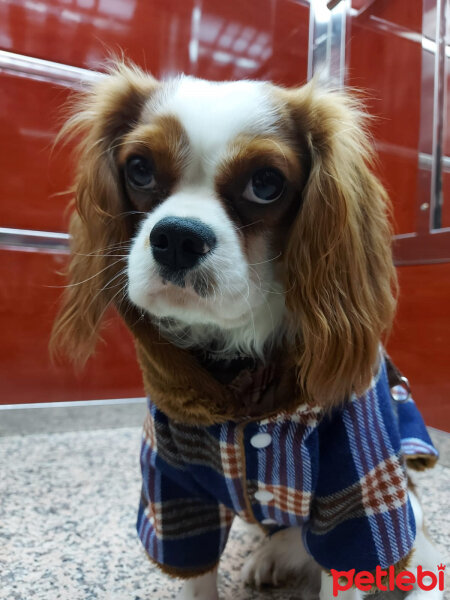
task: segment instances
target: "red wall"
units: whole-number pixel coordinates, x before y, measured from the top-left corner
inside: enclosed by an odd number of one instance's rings
[[[418,148],[421,141],[421,105],[424,80],[431,83],[432,73],[423,76],[421,35],[423,2],[419,0],[377,0],[366,10],[348,20],[347,73],[346,84],[364,90],[368,112],[376,118],[371,122],[371,129],[379,155],[378,173],[387,189],[394,204],[394,228],[396,234],[409,234],[419,230],[420,204],[425,201],[419,182]],[[433,264],[425,264],[425,250],[431,236],[425,236],[411,265],[398,267],[400,298],[397,316],[388,347],[390,353],[411,382],[413,394],[429,424],[450,431],[450,381],[449,377],[450,357],[450,262],[440,263],[438,257]],[[442,258],[450,256],[450,241],[448,237],[441,245]],[[449,196],[444,203],[444,226],[450,203]],[[431,145],[431,128],[428,141]]]
[[[406,266],[398,268],[400,287],[400,298],[398,312],[388,349],[398,365],[410,380],[414,396],[419,404],[427,423],[437,428],[450,431],[450,350],[449,346],[450,334],[450,263],[438,264]]]

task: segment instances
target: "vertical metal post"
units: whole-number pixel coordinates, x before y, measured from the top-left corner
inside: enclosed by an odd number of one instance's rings
[[[422,35],[422,65],[420,130],[419,135],[419,164],[418,187],[419,200],[418,219],[418,233],[427,234],[442,227],[442,205],[443,201],[442,176],[444,157],[444,139],[446,68],[446,23],[448,16],[448,0],[423,0]]]
[[[443,198],[442,179],[444,132],[444,119],[446,75],[446,59],[445,52],[446,46],[445,42],[446,30],[446,0],[437,0],[436,6],[435,43],[434,93],[433,94],[433,133],[432,160],[430,229],[438,229],[442,227],[442,208]]]
[[[346,66],[346,41],[347,17],[350,6],[350,0],[342,0],[333,3],[333,7],[329,9],[326,0],[311,0],[310,5],[309,45],[308,64],[308,79],[314,77],[324,84],[331,87],[343,87],[345,82]]]

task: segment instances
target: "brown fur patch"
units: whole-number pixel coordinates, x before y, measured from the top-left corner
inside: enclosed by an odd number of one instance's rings
[[[172,577],[182,579],[191,579],[203,575],[212,571],[218,567],[219,561],[216,561],[211,565],[197,569],[197,570],[172,567],[162,563],[155,561],[147,552],[146,554],[147,558],[151,563],[159,568],[161,572]]]
[[[126,301],[117,302],[118,310],[134,337],[138,359],[142,370],[145,392],[165,415],[179,422],[196,425],[209,425],[226,422],[232,419],[248,416],[248,408],[242,401],[240,393],[236,393],[232,386],[223,385],[205,368],[201,365],[192,353],[187,350],[176,347],[162,338],[156,328],[148,317],[142,318],[140,312],[129,305]],[[254,420],[268,417],[283,411],[292,413],[303,400],[296,389],[295,374],[291,364],[280,351],[278,358],[274,378],[277,382],[274,391],[274,410],[264,415],[259,415]]]
[[[428,455],[415,454],[406,456],[406,462],[408,467],[414,470],[418,471],[422,471],[434,467],[438,460],[438,456]]]
[[[178,119],[171,115],[161,115],[154,118],[151,123],[142,123],[128,133],[123,140],[118,157],[119,166],[123,168],[127,159],[133,155],[144,156],[150,160],[155,170],[156,185],[154,189],[140,191],[127,186],[127,192],[129,197],[138,210],[150,210],[159,202],[168,197],[173,190],[182,173],[188,159],[189,151],[189,144],[186,132]]]
[[[303,164],[295,146],[278,137],[252,137],[240,135],[229,146],[226,157],[219,166],[216,178],[216,191],[231,219],[237,227],[241,238],[241,244],[248,258],[251,253],[252,239],[265,234],[265,246],[270,243],[272,256],[280,253],[285,242],[289,217],[297,211],[300,204],[301,189],[305,180]],[[283,174],[286,180],[286,188],[281,197],[273,202],[266,204],[259,204],[245,198],[243,194],[253,174],[261,168],[275,168]],[[261,256],[261,260],[265,260],[266,256]]]
[[[227,155],[219,166],[216,178],[216,190],[219,196],[232,204],[234,210],[231,216],[238,226],[243,224],[248,230],[272,227],[279,223],[301,187],[302,175],[302,164],[293,147],[280,139],[272,138],[239,136],[228,148]],[[279,170],[284,176],[286,180],[286,188],[282,196],[276,201],[266,204],[259,204],[242,197],[243,193],[253,174],[258,170],[263,168],[274,168]]]

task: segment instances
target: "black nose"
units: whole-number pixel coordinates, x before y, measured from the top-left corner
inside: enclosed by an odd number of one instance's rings
[[[154,226],[150,234],[150,242],[154,259],[161,265],[173,271],[192,268],[213,249],[216,243],[216,238],[211,228],[196,219],[172,217],[165,217]]]

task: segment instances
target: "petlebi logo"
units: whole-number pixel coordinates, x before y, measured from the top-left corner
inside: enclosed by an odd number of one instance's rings
[[[362,591],[370,591],[374,586],[381,591],[392,591],[396,589],[403,591],[411,591],[416,584],[422,590],[429,591],[438,587],[439,591],[444,591],[444,573],[446,565],[441,564],[437,565],[438,575],[435,572],[423,569],[420,564],[417,568],[416,573],[406,570],[395,573],[394,567],[392,566],[385,570],[377,565],[375,572],[363,571],[357,572],[353,569],[348,571],[338,571],[334,569],[330,570],[333,580],[333,596],[337,597],[339,592],[347,590],[353,586]]]

